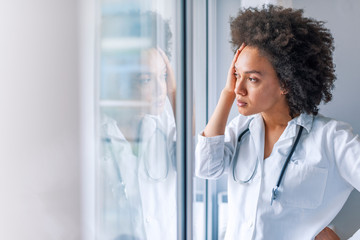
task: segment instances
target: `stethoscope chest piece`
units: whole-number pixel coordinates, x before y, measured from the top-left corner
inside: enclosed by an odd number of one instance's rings
[[[274,200],[277,198],[279,191],[278,192],[278,187],[277,186],[272,189],[271,204],[272,205]]]

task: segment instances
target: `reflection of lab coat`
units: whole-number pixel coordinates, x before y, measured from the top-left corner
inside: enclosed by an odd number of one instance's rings
[[[100,182],[100,189],[97,191],[99,204],[99,225],[101,239],[145,239],[144,227],[142,223],[141,198],[139,191],[138,177],[137,176],[138,162],[130,144],[125,138],[117,126],[116,121],[106,116],[103,116],[102,123],[102,139],[111,139],[111,142],[102,140],[102,152],[100,160],[100,167],[101,174],[99,174]],[[124,184],[124,190],[119,186],[122,181]],[[128,238],[124,236],[130,236],[134,238]],[[118,170],[120,173],[120,178],[118,175]],[[124,195],[126,191],[126,198]]]
[[[325,227],[329,224],[341,209],[354,187],[360,191],[360,137],[353,134],[349,125],[320,116],[315,116],[303,114],[289,122],[287,127],[273,148],[271,155],[264,161],[264,126],[262,116],[259,114],[251,117],[238,116],[226,127],[225,136],[205,137],[199,135],[199,140],[196,150],[196,171],[198,176],[205,178],[219,178],[223,173],[228,172],[229,215],[226,239],[313,239]],[[240,145],[239,156],[236,163],[251,162],[259,159],[259,165],[255,176],[250,183],[242,184],[234,181],[232,172],[235,161],[231,160],[236,146],[237,138],[249,125],[250,134],[244,135]],[[279,189],[279,194],[276,200],[270,205],[273,187],[275,187],[282,168],[298,132],[300,124],[304,129],[300,141],[290,161]],[[235,172],[240,174],[246,168],[242,168]]]
[[[116,153],[121,159],[118,163],[126,185],[131,185],[131,193],[129,193],[129,201],[131,197],[132,212],[134,221],[133,234],[136,238],[149,240],[168,239],[176,239],[176,229],[177,225],[176,210],[176,182],[175,159],[175,123],[170,104],[168,100],[165,105],[165,109],[162,114],[157,116],[151,115],[145,115],[141,121],[139,128],[139,142],[137,148],[137,157],[132,151],[129,143],[125,140],[123,150]],[[107,130],[106,135],[111,136],[115,134],[118,139],[121,135],[121,131],[117,128],[115,121],[108,119],[104,125]],[[118,226],[118,233],[124,233],[129,234],[124,226]],[[158,181],[153,180],[159,177],[165,177],[164,172],[167,172],[166,178]],[[117,141],[113,141],[115,145]]]
[[[144,116],[140,137],[142,136],[139,152],[142,153],[139,159],[139,184],[142,202],[145,228],[147,239],[176,239],[177,216],[176,215],[176,189],[175,152],[175,121],[164,114],[161,116]],[[157,181],[153,179],[166,177],[167,178]],[[166,143],[164,136],[166,134]],[[169,159],[166,158],[169,153]],[[165,145],[167,149],[164,149]]]

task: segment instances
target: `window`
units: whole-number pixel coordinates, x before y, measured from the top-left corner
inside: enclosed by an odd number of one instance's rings
[[[105,0],[101,1],[100,38],[99,50],[100,54],[97,110],[99,114],[98,120],[99,154],[97,168],[96,215],[97,239],[177,239],[177,183],[176,160],[176,122],[175,118],[176,100],[176,80],[178,55],[176,51],[178,44],[176,1],[120,1]]]

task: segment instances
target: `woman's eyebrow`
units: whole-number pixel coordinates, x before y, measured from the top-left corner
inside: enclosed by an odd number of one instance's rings
[[[262,72],[255,70],[251,70],[243,72],[246,74],[250,74],[255,73],[256,74],[263,75]],[[236,71],[238,71],[238,69],[239,68],[235,67]]]
[[[243,73],[249,74],[253,73],[261,75],[263,75],[260,71],[254,70],[249,70],[251,71],[247,71]]]

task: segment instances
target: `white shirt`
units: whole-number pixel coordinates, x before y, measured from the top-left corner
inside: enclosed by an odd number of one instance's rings
[[[264,160],[264,125],[261,114],[247,117],[240,115],[231,121],[225,131],[225,135],[210,137],[199,135],[196,150],[196,175],[202,178],[215,179],[228,172],[228,192],[229,216],[227,230],[225,239],[274,239],[278,240],[285,239],[313,239],[325,227],[331,222],[343,206],[354,187],[360,191],[360,139],[358,135],[353,134],[351,128],[348,124],[330,119],[320,115],[316,116],[304,114],[292,119],[274,146],[271,155]],[[247,161],[252,167],[257,159],[259,164],[254,177],[248,184],[242,184],[234,181],[233,176],[234,161],[238,166]],[[304,127],[299,143],[291,159],[279,188],[279,195],[271,206],[272,189],[276,186],[281,170],[299,131],[300,126]],[[236,146],[238,136],[249,127],[249,132],[242,137],[237,161],[232,160]],[[236,176],[242,176],[240,171],[246,169],[237,167],[235,172]],[[244,171],[243,174],[251,175],[251,171]]]

